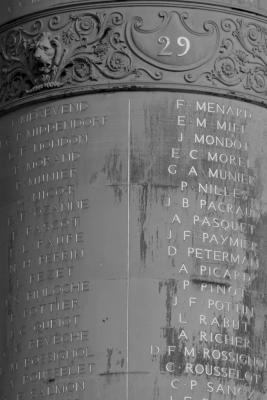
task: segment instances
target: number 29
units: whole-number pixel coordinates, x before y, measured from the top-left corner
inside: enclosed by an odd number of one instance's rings
[[[168,49],[171,43],[171,41],[169,37],[167,36],[160,36],[158,39],[158,43],[163,45],[163,47],[158,54],[158,55],[163,56],[169,56],[173,55],[173,52]],[[177,45],[182,48],[182,52],[178,52],[175,56],[180,57],[186,55],[189,51],[191,46],[190,43],[189,39],[186,37],[181,36],[177,38]]]

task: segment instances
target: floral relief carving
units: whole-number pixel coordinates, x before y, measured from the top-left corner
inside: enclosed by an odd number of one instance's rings
[[[100,81],[104,78],[115,80],[120,80],[132,76],[138,78],[145,74],[153,80],[159,80],[163,77],[161,72],[149,67],[139,67],[135,66],[130,52],[123,36],[125,21],[122,13],[114,12],[109,14],[88,12],[75,15],[54,16],[45,22],[40,20],[34,22],[27,31],[24,27],[13,28],[0,38],[0,76],[1,80],[0,97],[0,102],[4,103],[27,95],[34,92],[63,86],[68,87],[84,83]]]
[[[8,30],[0,35],[0,107],[20,98],[27,98],[30,94],[62,87],[74,91],[82,87],[95,88],[97,84],[109,85],[121,82],[128,85],[140,83],[141,87],[152,82],[162,85],[193,85],[215,88],[230,88],[236,92],[258,95],[264,98],[267,93],[267,28],[263,23],[245,18],[229,17],[214,13],[207,20],[207,14],[203,14],[201,20],[191,13],[177,10],[159,11],[148,18],[148,25],[141,11],[126,18],[122,12],[88,11],[73,13],[65,13],[37,20]],[[200,52],[201,40],[205,42],[205,52]],[[190,50],[186,51],[185,38],[190,44]],[[150,25],[155,19],[156,25]]]
[[[247,21],[240,18],[235,19],[227,18],[221,21],[221,28],[224,35],[219,48],[218,53],[213,62],[213,66],[210,71],[192,73],[185,75],[186,82],[195,83],[201,76],[205,76],[206,79],[214,85],[218,83],[228,87],[241,87],[243,90],[258,94],[267,94],[267,29],[263,26],[255,22]]]

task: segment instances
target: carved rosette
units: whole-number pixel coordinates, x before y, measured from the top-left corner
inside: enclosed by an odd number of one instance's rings
[[[32,101],[32,95],[45,97],[84,91],[113,90],[125,88],[188,88],[205,91],[209,89],[214,92],[227,90],[227,94],[242,97],[247,96],[267,104],[267,27],[261,19],[257,20],[249,14],[230,16],[225,13],[213,11],[211,6],[208,10],[193,8],[188,11],[181,7],[163,9],[158,7],[151,7],[151,12],[143,11],[143,7],[129,8],[120,6],[114,11],[108,9],[79,11],[71,13],[66,11],[53,16],[44,16],[8,29],[0,35],[0,108],[5,109],[11,107],[19,101]]]
[[[94,86],[95,82],[105,83],[109,80],[121,80],[131,77],[139,77],[144,74],[149,76],[153,80],[158,80],[162,78],[162,73],[150,68],[138,68],[134,63],[131,53],[126,44],[123,32],[125,22],[123,14],[119,12],[108,13],[104,12],[95,13],[91,12],[86,12],[68,15],[64,14],[46,19],[35,21],[27,26],[20,26],[9,31],[1,36],[0,42],[1,86],[0,99],[2,104],[24,97],[34,92],[39,92],[56,88],[74,88],[85,84]]]
[[[213,62],[213,68],[210,70],[206,69],[205,71],[188,74],[185,78],[189,83],[197,82],[203,74],[214,86],[218,83],[227,87],[240,88],[251,93],[262,94],[266,102],[267,90],[267,27],[255,22],[247,21],[241,18],[224,18],[221,22],[222,39],[216,56]]]

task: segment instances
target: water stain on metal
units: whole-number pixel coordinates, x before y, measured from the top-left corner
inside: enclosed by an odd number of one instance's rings
[[[103,171],[106,175],[109,182],[109,186],[111,186],[114,192],[115,198],[118,202],[122,202],[123,189],[122,191],[123,177],[123,164],[121,158],[121,154],[120,150],[116,149],[111,150],[107,156],[106,154],[105,161],[105,165],[104,163]]]
[[[167,327],[171,326],[172,306],[172,301],[173,297],[177,294],[177,281],[174,279],[170,279],[168,280],[159,282],[159,294],[164,286],[166,289],[166,303],[165,301],[166,309],[166,325]]]
[[[109,373],[111,369],[111,359],[113,352],[113,348],[107,348],[107,373]]]
[[[153,400],[159,400],[160,398],[160,389],[158,381],[158,378],[156,377],[153,383]]]
[[[257,246],[258,266],[259,266],[258,270],[254,271],[254,278],[250,286],[249,291],[245,292],[244,303],[255,310],[255,314],[251,321],[250,330],[249,334],[255,353],[259,354],[264,358],[266,350],[267,339],[266,330],[266,323],[264,323],[262,314],[266,309],[267,299],[266,295],[267,289],[267,239],[267,215],[263,213],[255,226],[254,241],[257,242]],[[262,392],[266,391],[267,385],[267,376],[265,368],[262,368],[261,375],[262,379],[259,383],[259,390]],[[266,313],[265,315],[265,322],[266,320]]]
[[[146,265],[146,261],[147,251],[148,247],[146,239],[146,231],[145,224],[147,216],[148,194],[148,186],[149,185],[145,184],[141,186],[139,194],[139,218],[138,218],[140,226],[140,257],[143,262],[144,267]]]
[[[179,339],[183,331],[182,328],[177,329],[171,326],[172,312],[172,299],[177,293],[177,282],[174,278],[169,280],[159,282],[159,294],[164,287],[166,290],[166,324],[163,330],[163,337],[166,343],[166,349],[169,346],[175,346],[175,349],[177,349],[174,354],[169,355],[167,351],[164,354],[160,355],[160,359],[159,363],[160,367],[160,371],[166,371],[166,364],[171,361],[174,365],[174,370],[173,374],[177,376],[181,375],[184,371],[186,362],[184,354],[185,341],[183,339]]]
[[[131,183],[135,184],[136,183],[145,183],[145,173],[146,169],[145,154],[142,154],[142,149],[139,150],[141,151],[135,152],[138,154],[133,154],[135,153],[131,152],[130,161],[130,179]]]
[[[92,174],[89,180],[89,184],[92,184],[97,180],[98,176],[98,172],[96,172]]]
[[[173,375],[178,376],[182,375],[185,370],[186,363],[186,359],[184,354],[184,350],[186,345],[185,339],[179,339],[179,338],[183,332],[182,328],[177,329],[174,327],[165,327],[163,330],[163,336],[166,341],[166,347],[171,346],[177,350],[175,352],[169,355],[167,351],[160,356],[160,361],[159,363],[160,367],[160,371],[166,371],[166,364],[170,362],[173,363],[174,369],[172,373]]]

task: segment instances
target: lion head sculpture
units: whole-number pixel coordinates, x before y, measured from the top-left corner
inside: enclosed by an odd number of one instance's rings
[[[46,77],[46,81],[50,76],[50,80],[54,78],[54,74],[60,62],[62,55],[62,48],[61,44],[57,38],[53,37],[51,33],[47,32],[42,32],[37,38],[34,44],[33,51],[32,55],[35,68],[37,74],[41,74]]]

